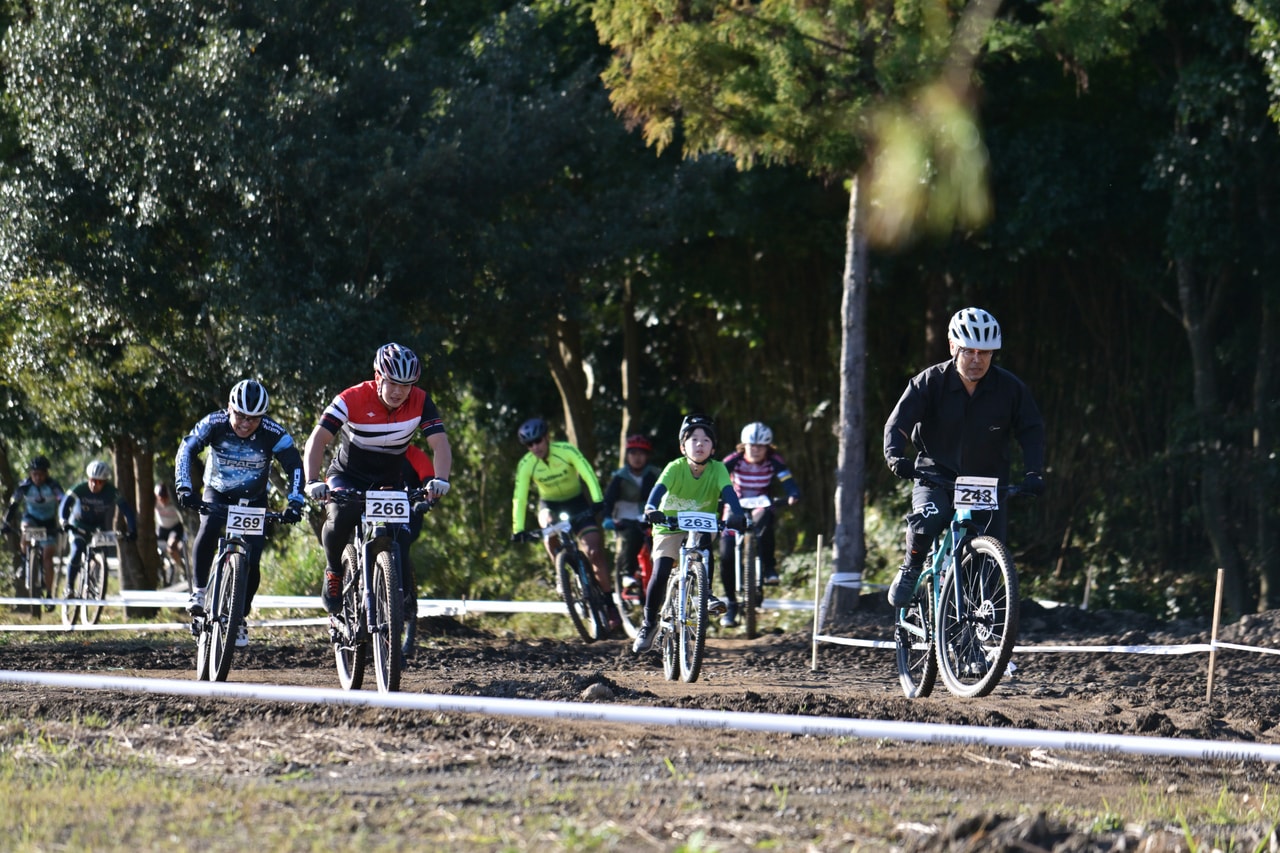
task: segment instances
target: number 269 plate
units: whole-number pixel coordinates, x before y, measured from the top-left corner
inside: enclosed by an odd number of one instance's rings
[[[266,509],[262,507],[249,507],[229,504],[227,514],[227,522],[226,531],[228,535],[251,536],[263,536],[264,530]]]
[[[398,523],[408,524],[409,520],[409,505],[407,492],[401,491],[378,491],[367,493],[365,503],[365,518],[371,522]]]

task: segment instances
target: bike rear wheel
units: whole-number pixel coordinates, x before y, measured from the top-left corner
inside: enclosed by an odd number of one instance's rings
[[[218,573],[210,617],[213,621],[210,642],[209,681],[226,681],[231,668],[239,626],[243,618],[244,603],[247,593],[248,572],[246,554],[231,551],[221,556],[222,570]]]
[[[570,554],[570,549],[564,548],[557,554],[555,563],[559,587],[570,617],[577,632],[585,642],[590,643],[600,638],[604,633],[600,624],[593,611],[588,591],[583,584],[583,571],[591,571],[584,555],[576,551]]]
[[[375,610],[370,619],[370,630],[373,643],[373,659],[378,690],[382,693],[399,691],[401,672],[401,644],[403,628],[403,595],[398,562],[390,550],[383,550],[377,554],[373,575],[373,605]]]
[[[935,647],[939,670],[949,691],[960,697],[981,697],[991,692],[1005,672],[1017,638],[1019,609],[1017,577],[1012,560],[1003,544],[991,536],[977,536],[962,542],[958,560],[949,566],[942,579],[936,620]]]
[[[362,686],[366,659],[367,644],[361,641],[359,636],[360,626],[359,576],[360,568],[356,546],[348,545],[343,552],[342,565],[344,573],[342,603],[342,611],[334,618],[341,624],[334,643],[335,662],[341,687],[347,690],[357,690]]]
[[[704,656],[708,616],[708,599],[709,591],[707,574],[701,560],[690,558],[682,569],[685,573],[684,596],[684,618],[677,623],[679,639],[679,666],[681,680],[687,683],[697,681]]]
[[[908,607],[899,611],[895,631],[896,657],[900,683],[907,698],[920,698],[929,696],[935,684],[938,672],[938,664],[934,648],[934,626],[932,616],[932,581],[926,580],[921,586],[920,597]]]
[[[737,594],[746,636],[751,640],[758,635],[757,610],[761,594],[759,586],[760,582],[757,559],[758,555],[757,542],[755,534],[747,533],[742,535],[742,588]]]
[[[77,595],[86,602],[81,605],[81,620],[84,625],[98,624],[102,614],[105,604],[95,602],[104,602],[106,592],[108,573],[105,553],[101,549],[89,548],[78,581]]]

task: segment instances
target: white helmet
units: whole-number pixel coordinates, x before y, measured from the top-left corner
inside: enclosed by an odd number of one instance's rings
[[[747,425],[742,429],[740,437],[740,442],[745,445],[750,444],[757,444],[768,445],[773,443],[773,435],[771,429],[761,422],[754,422]]]
[[[385,379],[398,384],[411,385],[418,381],[421,371],[421,361],[412,350],[397,343],[388,343],[378,349],[373,363],[375,371]]]
[[[88,464],[86,471],[87,478],[93,480],[109,480],[112,475],[112,470],[104,461],[96,460]]]
[[[248,379],[238,382],[233,388],[229,396],[229,407],[236,412],[247,417],[261,417],[266,413],[268,405],[268,395],[264,387],[257,380]]]
[[[956,312],[951,319],[948,328],[948,338],[961,347],[969,349],[990,350],[1000,349],[1002,344],[1000,326],[994,317],[984,309],[969,307]]]

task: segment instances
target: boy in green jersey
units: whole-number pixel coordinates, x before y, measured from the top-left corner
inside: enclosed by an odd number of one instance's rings
[[[703,512],[716,514],[721,501],[730,507],[730,520],[742,520],[743,512],[725,464],[713,458],[716,437],[714,422],[704,415],[690,414],[683,419],[679,434],[679,445],[683,455],[666,466],[649,496],[645,508],[645,516],[653,525],[654,542],[652,550],[654,569],[646,594],[644,620],[633,645],[633,653],[640,654],[652,648],[665,590],[685,536],[683,532],[660,523],[667,515],[674,516],[680,512]],[[708,611],[714,613],[724,612],[725,604],[709,592]],[[707,566],[707,585],[713,573],[713,566]]]

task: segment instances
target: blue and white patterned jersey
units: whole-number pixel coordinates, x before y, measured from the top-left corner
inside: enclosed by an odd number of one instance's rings
[[[196,457],[207,447],[209,451],[204,467],[204,487],[230,502],[259,499],[266,495],[272,458],[278,458],[289,486],[288,501],[303,503],[301,456],[289,433],[274,420],[264,417],[256,430],[247,438],[242,439],[234,433],[226,408],[211,413],[197,423],[181,443],[175,463],[175,485],[178,490],[193,489],[192,472]]]

